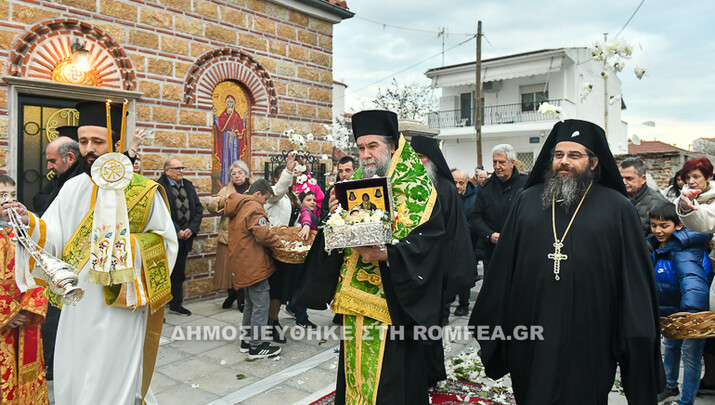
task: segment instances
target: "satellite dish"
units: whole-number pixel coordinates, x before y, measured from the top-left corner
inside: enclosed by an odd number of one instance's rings
[[[631,143],[635,145],[640,145],[641,143],[641,139],[635,134],[634,133],[631,137]]]

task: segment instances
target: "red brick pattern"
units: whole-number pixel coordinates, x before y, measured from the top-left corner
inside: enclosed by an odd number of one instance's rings
[[[212,108],[212,96],[215,86],[226,80],[234,80],[244,84],[250,92],[252,97],[252,114],[278,114],[278,102],[275,88],[266,69],[261,63],[245,52],[237,49],[223,48],[210,51],[198,58],[197,62],[193,65],[186,78],[184,88],[184,104],[194,104],[199,108]]]
[[[13,42],[9,55],[10,63],[8,67],[8,74],[14,76],[50,79],[53,66],[46,64],[53,59],[61,61],[68,51],[59,47],[62,41],[56,41],[57,37],[70,37],[86,43],[86,48],[103,61],[109,61],[111,68],[105,63],[99,65],[104,67],[103,74],[108,78],[105,82],[105,87],[114,87],[126,90],[134,90],[136,79],[131,61],[120,45],[109,35],[103,30],[95,25],[70,18],[57,18],[42,21],[35,24]],[[41,58],[43,54],[52,56],[52,58]]]

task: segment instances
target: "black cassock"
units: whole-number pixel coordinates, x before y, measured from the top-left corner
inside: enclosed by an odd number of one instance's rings
[[[453,179],[442,176],[438,180],[436,187],[443,214],[443,219],[445,223],[445,235],[439,248],[442,253],[441,267],[443,272],[445,286],[443,292],[442,302],[455,296],[458,291],[468,286],[473,286],[477,264],[475,259],[466,215]],[[439,381],[446,379],[445,360],[442,339],[427,341],[425,351],[428,380],[431,387]]]
[[[387,245],[389,264],[380,261],[380,269],[388,308],[394,326],[404,326],[404,339],[389,339],[391,332],[388,332],[377,395],[377,405],[426,405],[429,401],[423,342],[417,341],[411,331],[414,326],[430,327],[439,325],[443,280],[440,262],[442,255],[436,247],[444,237],[444,224],[438,199],[429,220],[414,229],[396,245]],[[297,294],[297,304],[313,309],[324,310],[333,299],[343,259],[343,254],[335,250],[330,254],[325,253],[323,231],[320,229],[304,264],[302,281]],[[342,343],[336,390],[336,405],[345,404],[345,380]]]
[[[613,386],[617,363],[621,370],[621,379],[629,404],[654,404],[664,381],[661,357],[658,311],[652,266],[638,216],[629,200],[613,189],[594,183],[564,240],[561,252],[569,257],[560,263],[560,282],[554,279],[554,261],[546,256],[554,252],[551,208],[542,208],[540,201],[543,184],[535,185],[522,193],[506,222],[469,323],[476,328],[488,326],[487,336],[498,326],[509,336],[516,326],[543,326],[543,340],[490,340],[476,333],[487,375],[495,380],[510,372],[517,402],[527,404],[606,404],[608,394]],[[565,211],[556,203],[556,233],[561,238],[573,213]]]

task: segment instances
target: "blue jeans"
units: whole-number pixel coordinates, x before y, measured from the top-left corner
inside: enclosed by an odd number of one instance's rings
[[[692,405],[699,387],[700,382],[702,359],[705,343],[705,339],[690,339],[676,340],[664,339],[665,352],[664,353],[664,365],[666,377],[666,388],[677,388],[679,375],[681,355],[681,350],[684,370],[682,389],[680,398],[677,403],[684,405]]]
[[[302,307],[295,304],[294,300],[292,300],[287,304],[287,308],[293,312],[295,313],[296,322],[304,323],[307,322],[308,318],[307,309],[306,307]]]

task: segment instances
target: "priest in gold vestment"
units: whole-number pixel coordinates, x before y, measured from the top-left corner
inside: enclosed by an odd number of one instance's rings
[[[170,271],[174,264],[178,248],[177,238],[162,188],[157,183],[139,175],[131,174],[131,165],[118,154],[104,155],[113,150],[108,138],[104,103],[86,102],[77,106],[80,113],[78,133],[82,164],[85,171],[67,182],[41,219],[30,213],[29,222],[33,239],[49,253],[74,266],[79,272],[79,286],[85,290],[84,298],[75,306],[64,305],[59,321],[54,360],[54,394],[56,405],[75,405],[156,403],[149,387],[156,357],[163,319],[163,307],[170,299]],[[93,165],[110,164],[111,174],[121,173],[128,182],[111,206],[111,210],[106,209],[107,196],[118,190],[102,190]],[[93,217],[108,214],[128,218],[128,227],[120,228],[118,222],[116,235],[111,235],[115,224],[97,227]],[[117,149],[122,143],[119,139],[122,106],[111,106],[112,141]],[[61,305],[60,297],[50,295],[50,304]],[[102,244],[106,237],[114,242]],[[121,212],[124,203],[127,209],[123,216]]]

